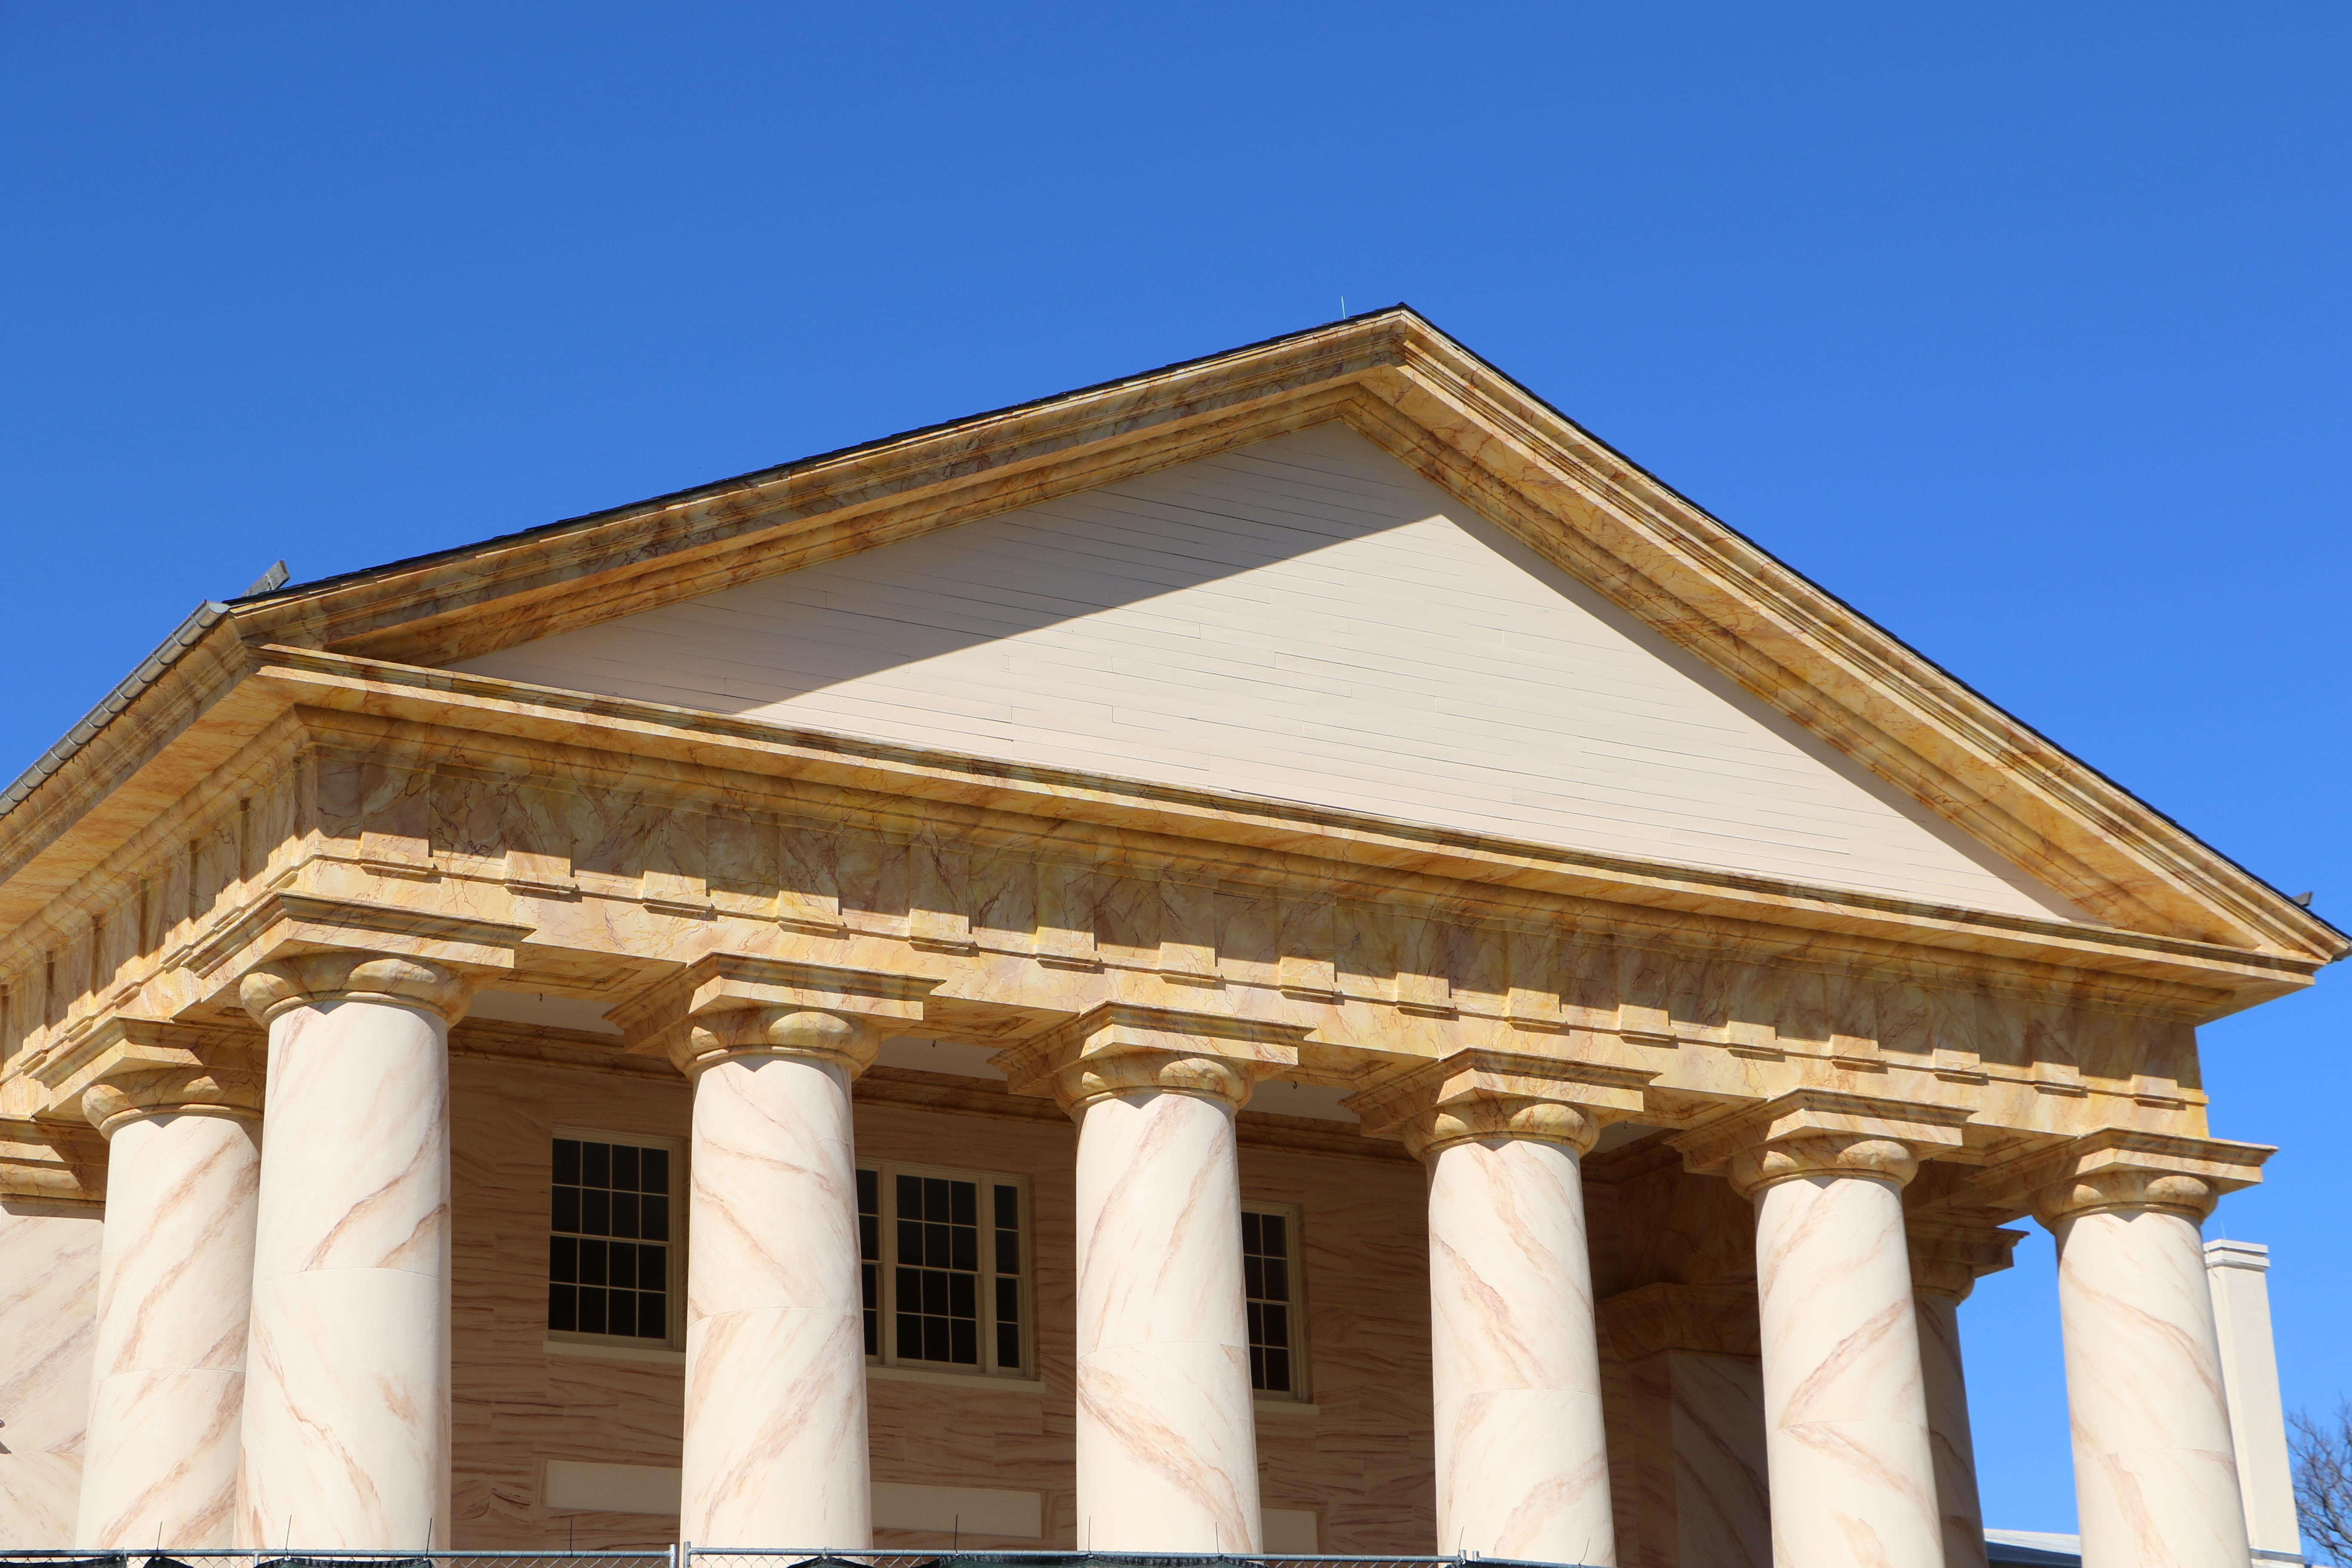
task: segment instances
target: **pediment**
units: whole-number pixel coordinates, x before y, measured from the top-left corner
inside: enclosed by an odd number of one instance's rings
[[[1207,358],[439,553],[208,607],[7,795],[0,858],[21,899],[37,900],[136,826],[152,794],[236,743],[241,675],[278,648],[551,685],[1063,769],[1321,805],[1481,838],[1553,846],[1630,867],[1702,867],[1770,880],[1796,900],[1881,902],[1897,920],[2109,929],[2146,941],[2253,952],[2298,971],[2344,953],[2346,938],[1742,538],[1402,307]]]
[[[462,671],[963,753],[1317,805],[1593,853],[2030,917],[2081,920],[2081,910],[1748,693],[1343,424],[1331,423],[460,662]]]

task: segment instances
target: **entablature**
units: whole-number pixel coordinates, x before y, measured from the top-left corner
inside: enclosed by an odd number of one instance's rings
[[[1679,1128],[1801,1089],[1939,1106],[1967,1122],[1971,1158],[2111,1126],[2203,1136],[2193,1029],[2245,974],[2096,930],[1956,938],[1943,915],[1823,926],[1820,900],[1601,898],[1592,867],[1532,874],[1533,851],[1267,803],[1112,799],[1050,777],[801,736],[696,750],[618,750],[635,733],[613,716],[551,732],[504,722],[481,692],[454,692],[427,717],[401,703],[290,707],[224,769],[0,950],[10,1057],[0,1111],[69,1116],[58,1066],[110,1019],[245,1027],[235,994],[243,971],[301,951],[370,950],[456,966],[485,984],[625,1005],[716,954],[895,976],[923,988],[923,1031],[1006,1049],[1108,1006],[1232,1018],[1296,1043],[1281,1076],[1361,1090],[1402,1068],[1475,1049],[1591,1064],[1643,1083],[1640,1121]],[[509,689],[509,708],[551,695]]]

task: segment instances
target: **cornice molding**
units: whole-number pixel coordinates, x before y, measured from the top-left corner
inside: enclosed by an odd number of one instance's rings
[[[1217,356],[470,547],[242,602],[0,823],[0,874],[16,882],[8,908],[63,885],[171,799],[189,761],[231,752],[275,705],[245,700],[252,647],[291,643],[422,660],[453,658],[944,527],[1326,420],[1343,419],[1481,507],[1723,672],[2108,921],[2145,941],[2179,941],[2275,971],[2274,990],[2293,987],[2352,943],[1711,517],[1402,307]],[[1811,889],[1842,912],[1870,907],[1852,895]],[[1937,913],[1977,929],[1996,923],[1964,910]],[[184,752],[177,773],[153,765],[174,746]],[[66,836],[87,841],[70,856],[48,853]],[[1706,882],[1705,874],[1675,868],[1674,882]],[[1704,896],[1737,896],[1738,878]],[[706,733],[731,722],[701,714]]]

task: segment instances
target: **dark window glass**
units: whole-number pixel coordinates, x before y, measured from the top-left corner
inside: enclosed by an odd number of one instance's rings
[[[895,1181],[898,1255],[894,1279],[896,1349],[899,1359],[978,1366],[979,1262],[978,1183],[901,1173]]]
[[[856,1173],[865,1347],[866,1356],[879,1357],[880,1313],[879,1299],[881,1245],[880,1194],[878,1172],[861,1168]]]
[[[1287,1222],[1286,1216],[1244,1211],[1242,1216],[1244,1280],[1253,1388],[1272,1392],[1294,1392],[1290,1361],[1293,1350],[1289,1278],[1291,1267]]]
[[[1018,1369],[1021,1365],[1021,1296],[1019,1276],[1022,1253],[1019,1226],[1019,1193],[1016,1187],[1000,1184],[993,1187],[992,1208],[995,1251],[993,1261],[995,1272],[996,1363],[1002,1369]]]
[[[661,1340],[668,1334],[668,1151],[572,1139],[554,1140],[551,1225],[549,1327],[553,1330]]]

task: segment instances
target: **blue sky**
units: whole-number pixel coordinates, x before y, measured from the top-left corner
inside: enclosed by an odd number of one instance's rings
[[[472,540],[1250,341],[1402,299],[1708,508],[2262,875],[2352,918],[2344,650],[2352,261],[2352,9],[2326,5],[1268,6],[86,5],[0,1],[0,533],[12,591],[0,641],[0,775],[29,763],[201,599],[235,594],[281,555],[299,580]],[[2205,1031],[2217,1133],[2283,1144],[2267,1186],[2225,1204],[2217,1227],[2269,1244],[2288,1404],[2329,1407],[2352,1384],[2342,1304],[2352,1296],[2352,1172],[2340,1153],[2352,984],[2332,973],[2317,989]],[[2047,1237],[1964,1310],[1989,1522],[2071,1530],[2073,1510]]]

